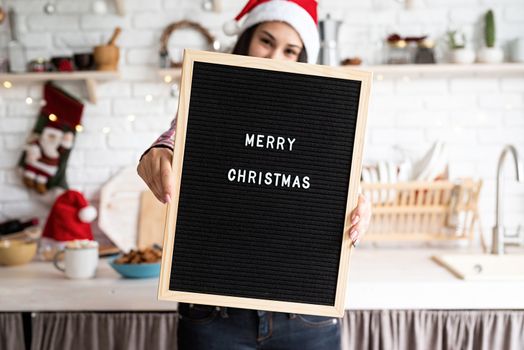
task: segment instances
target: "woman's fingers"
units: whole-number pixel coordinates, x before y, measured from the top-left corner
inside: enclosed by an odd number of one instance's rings
[[[171,169],[172,151],[166,148],[158,148],[154,149],[151,149],[147,154],[143,156],[137,168],[138,173],[153,193],[157,199],[163,203],[169,202],[172,195],[172,179],[173,175]]]
[[[351,222],[351,226],[349,230],[349,236],[355,247],[362,235],[367,231],[369,224],[371,216],[371,207],[369,202],[364,195],[360,194],[358,198],[358,203],[356,208],[352,211],[350,216]]]
[[[166,203],[170,203],[172,195],[172,187],[174,182],[172,168],[170,159],[161,158],[160,169],[161,183],[162,191],[162,195]]]

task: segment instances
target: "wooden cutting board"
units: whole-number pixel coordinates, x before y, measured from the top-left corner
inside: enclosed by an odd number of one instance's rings
[[[140,207],[138,224],[137,247],[140,249],[156,244],[162,246],[163,240],[163,235],[167,206],[161,203],[154,195],[151,191],[147,190],[142,192],[140,200]]]

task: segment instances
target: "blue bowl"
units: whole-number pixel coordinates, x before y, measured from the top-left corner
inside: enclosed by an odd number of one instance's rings
[[[137,279],[142,278],[149,278],[158,277],[160,273],[160,262],[156,263],[125,264],[118,264],[113,261],[117,258],[113,258],[109,260],[109,265],[116,271],[121,275],[126,278],[133,278]]]

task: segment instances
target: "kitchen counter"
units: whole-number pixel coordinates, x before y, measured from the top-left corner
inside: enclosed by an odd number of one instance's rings
[[[352,256],[346,304],[347,310],[367,309],[524,309],[524,281],[464,281],[457,278],[429,258],[434,255],[451,253],[451,250],[407,249],[371,249],[359,248],[354,251]],[[96,278],[91,280],[69,280],[50,263],[37,262],[17,267],[0,267],[0,312],[11,311],[78,311],[82,310],[101,311],[127,311],[150,310],[163,311],[176,310],[177,303],[156,301],[157,279],[134,280],[121,278],[102,258],[99,265]]]

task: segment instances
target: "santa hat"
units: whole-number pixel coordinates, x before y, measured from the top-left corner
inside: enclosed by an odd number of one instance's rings
[[[317,0],[249,0],[247,4],[235,18],[235,19],[224,24],[224,32],[228,35],[237,35],[243,33],[247,28],[260,23],[270,21],[282,21],[287,23],[293,27],[299,34],[305,47],[307,55],[308,63],[316,63],[319,50],[319,40],[317,12]],[[247,16],[244,22],[240,26],[239,22],[246,14]]]
[[[93,240],[93,236],[90,224],[96,217],[97,212],[94,207],[89,205],[87,201],[81,193],[73,190],[67,190],[57,198],[48,217],[42,236],[50,238],[59,241],[67,241],[81,239]]]

